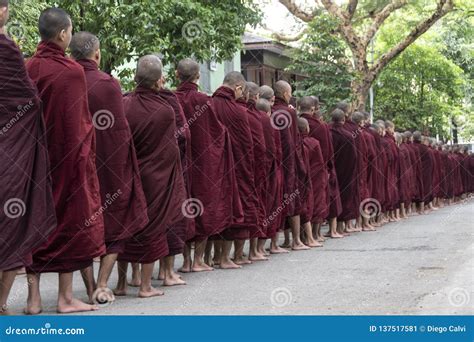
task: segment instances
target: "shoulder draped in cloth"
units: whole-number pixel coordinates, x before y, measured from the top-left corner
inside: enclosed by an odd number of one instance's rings
[[[100,191],[95,162],[95,135],[91,115],[89,111],[85,75],[82,67],[74,61],[66,57],[63,50],[52,42],[41,42],[35,54],[27,63],[28,73],[37,86],[43,105],[43,112],[47,133],[47,139],[51,168],[53,194],[58,224],[57,228],[46,244],[34,253],[31,270],[35,272],[57,272],[64,273],[86,268],[94,258],[105,253],[104,228],[101,204]]]
[[[46,243],[48,238],[56,227],[56,217],[53,198],[44,122],[42,116],[41,103],[35,87],[27,74],[22,56],[16,45],[4,35],[0,35],[0,173],[1,177],[0,196],[0,242],[2,246],[0,250],[0,271],[9,270],[25,266],[29,266],[32,262],[32,252]]]

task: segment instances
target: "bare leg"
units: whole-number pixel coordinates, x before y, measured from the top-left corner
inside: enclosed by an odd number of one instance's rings
[[[223,247],[224,241],[222,240],[215,240],[214,243],[214,256],[212,260],[214,265],[219,265],[221,260],[223,251]],[[206,262],[207,264],[211,265],[210,263]]]
[[[305,233],[307,242],[307,246],[312,247],[321,247],[324,245],[313,238],[312,230],[312,226],[311,222],[305,222],[303,226]]]
[[[222,249],[220,257],[221,257],[219,262],[220,264],[220,268],[223,269],[236,269],[241,268],[241,266],[234,263],[230,258],[230,254],[232,246],[233,241],[222,241]]]
[[[270,255],[265,248],[266,242],[268,240],[264,239],[258,239],[257,248],[258,252],[264,256],[268,256]]]
[[[266,255],[261,254],[258,248],[259,239],[257,238],[252,238],[251,240],[250,238],[250,243],[249,260],[254,261],[261,261],[268,260],[268,258],[264,256]]]
[[[342,238],[345,236],[338,230],[341,229],[338,222],[336,217],[333,218],[330,218],[328,224],[329,222],[329,229],[328,236],[331,238]]]
[[[97,288],[93,295],[93,302],[97,302],[99,297],[101,303],[109,302],[113,302],[115,299],[112,292],[108,287],[108,281],[112,271],[115,263],[117,259],[118,254],[107,254],[109,255],[102,256],[101,259],[100,267],[99,271],[97,284]]]
[[[60,273],[59,276],[58,306],[57,309],[58,313],[71,313],[89,311],[94,311],[98,310],[98,306],[94,305],[87,304],[73,297],[73,291],[72,287],[73,279],[73,272],[69,273]]]
[[[284,234],[284,241],[282,245],[280,246],[283,248],[291,248],[290,235],[290,231],[289,229],[285,229],[283,230]]]
[[[96,284],[94,275],[93,264],[90,265],[90,266],[80,271],[82,278],[86,288],[87,294],[89,298],[89,304],[93,304],[93,295],[96,288]]]
[[[117,296],[123,296],[127,295],[128,283],[127,278],[128,262],[123,261],[119,261],[117,266],[118,270],[118,278],[117,285],[113,293]]]
[[[178,269],[179,272],[186,273],[191,272],[192,263],[191,250],[191,243],[186,243],[184,247],[183,258],[183,263],[182,267]]]
[[[290,217],[290,224],[292,232],[292,250],[306,250],[310,248],[302,243],[300,237],[300,217],[301,216],[298,215]]]
[[[345,222],[346,229],[344,230],[348,233],[358,232],[358,229],[354,228],[354,226],[352,224],[352,220],[350,220],[348,221]]]
[[[271,240],[270,253],[273,254],[278,254],[289,253],[288,250],[285,249],[279,246],[279,232],[277,232],[273,238]]]
[[[40,274],[32,274],[28,273],[27,275],[28,289],[28,293],[27,306],[24,311],[25,314],[30,315],[36,315],[42,313],[42,307],[40,291]]]
[[[365,231],[375,231],[375,228],[371,225],[370,225],[368,217],[362,217],[362,230]]]
[[[128,283],[129,286],[136,287],[140,287],[141,283],[140,264],[136,263],[132,263],[132,278],[131,282]]]
[[[207,243],[207,238],[206,240],[200,241],[196,241],[195,243],[194,260],[192,266],[192,271],[194,272],[211,271],[214,269],[210,266],[208,265],[204,262],[204,255]]]
[[[160,280],[164,280],[165,278],[165,258],[163,257],[164,258],[160,258],[159,263],[159,270],[157,279]],[[154,279],[153,277],[152,279]]]
[[[4,271],[0,279],[0,315],[8,315],[8,298],[16,276],[19,269],[15,269],[15,270]]]
[[[251,264],[251,261],[244,257],[244,249],[245,241],[247,240],[234,240],[234,263],[240,265],[247,264]]]
[[[164,292],[153,287],[151,283],[154,266],[155,262],[147,264],[141,264],[141,285],[138,293],[138,297],[142,298],[146,298],[158,296],[163,296]]]
[[[173,256],[168,256],[164,258],[163,257],[164,263],[162,266],[164,270],[165,274],[163,285],[166,286],[185,285],[186,283],[184,280],[180,279],[180,278],[174,271],[174,263],[175,257]]]

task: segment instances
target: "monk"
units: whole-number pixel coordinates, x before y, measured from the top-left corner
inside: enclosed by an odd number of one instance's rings
[[[196,201],[198,205],[195,215],[196,232],[193,238],[187,242],[183,266],[179,271],[184,272],[192,272],[213,271],[212,267],[204,261],[204,254],[209,237],[220,234],[228,226],[242,218],[243,214],[236,184],[233,155],[229,134],[225,126],[220,122],[212,104],[212,99],[207,95],[198,91],[200,72],[199,64],[191,59],[187,58],[178,63],[176,75],[180,83],[176,91],[176,95],[183,109],[191,135],[191,161],[189,170],[192,180],[190,188],[191,195]],[[191,245],[194,241],[194,258],[191,257]],[[202,207],[198,206],[202,203]]]
[[[274,128],[280,131],[282,151],[282,158],[284,194],[290,199],[288,204],[285,208],[285,215],[288,219],[291,230],[293,240],[291,246],[292,250],[306,250],[310,248],[303,244],[300,237],[300,213],[303,208],[304,202],[304,189],[299,188],[298,184],[300,173],[303,173],[302,146],[301,138],[297,126],[297,118],[296,111],[289,104],[292,97],[292,88],[288,82],[282,80],[275,83],[274,89],[275,93],[275,102],[272,111],[272,123]]]
[[[247,104],[246,104],[250,127],[254,143],[255,175],[255,181],[259,203],[259,214],[261,218],[258,230],[254,234],[250,236],[250,245],[249,260],[256,261],[268,260],[265,245],[268,226],[264,225],[265,218],[272,213],[266,211],[270,203],[273,199],[273,193],[268,191],[268,177],[271,177],[272,165],[272,155],[268,153],[271,144],[274,144],[271,130],[271,123],[270,119],[266,114],[261,112],[255,107],[256,103],[259,99],[259,86],[252,82],[246,82],[246,91],[248,95]]]
[[[395,131],[395,126],[393,122],[389,120],[385,120],[386,133],[384,138],[387,142],[389,149],[389,166],[387,178],[389,187],[388,190],[392,195],[390,206],[391,212],[390,217],[395,221],[400,221],[398,205],[399,207],[399,189],[398,184],[399,162],[399,154],[397,146],[394,135]]]
[[[389,191],[391,186],[390,183],[392,179],[390,175],[390,162],[392,158],[392,154],[390,145],[389,141],[386,137],[387,132],[384,120],[377,120],[375,123],[379,129],[381,152],[382,163],[383,187],[385,196],[383,202],[381,202],[381,211],[382,209],[381,222],[383,224],[395,221],[395,217],[391,217],[392,209],[392,203],[394,199],[394,194]]]
[[[413,213],[417,212],[417,201],[421,200],[422,186],[422,178],[421,163],[417,147],[413,143],[413,134],[409,131],[405,131],[404,135],[406,138],[406,142],[410,156],[411,167],[412,171],[411,172],[413,177],[412,179],[411,192],[410,190],[412,206],[411,204],[411,210]]]
[[[97,306],[86,304],[73,297],[72,283],[74,271],[85,269],[90,266],[94,258],[105,254],[104,231],[99,185],[95,161],[95,132],[88,106],[87,85],[83,68],[79,64],[64,56],[72,37],[72,23],[67,13],[61,9],[50,8],[43,11],[39,19],[39,29],[41,41],[34,56],[27,63],[28,73],[38,88],[43,105],[43,113],[47,130],[47,138],[53,184],[52,188],[58,224],[56,230],[47,243],[37,250],[33,256],[33,264],[27,268],[29,287],[29,292],[26,313],[37,314],[41,312],[41,301],[39,281],[41,273],[52,272],[59,273],[58,313],[64,313],[97,310]]]
[[[339,234],[347,234],[344,230],[343,225],[357,218],[359,214],[359,194],[357,173],[353,171],[357,169],[357,153],[354,138],[344,126],[346,114],[340,109],[335,109],[331,114],[332,123],[331,128],[332,138],[334,149],[334,155],[335,167],[339,184],[342,207],[342,211],[338,218]]]
[[[176,128],[176,119],[174,109],[159,95],[164,86],[161,61],[156,55],[147,55],[139,59],[135,77],[136,89],[124,98],[124,109],[132,134],[136,150],[142,183],[147,203],[147,210],[149,222],[143,229],[126,242],[125,249],[119,256],[119,278],[115,294],[122,296],[127,294],[126,269],[129,262],[141,264],[141,282],[138,296],[144,298],[163,295],[162,291],[152,287],[151,280],[155,262],[169,254],[167,238],[167,229],[183,219],[184,214],[181,208],[186,198],[186,191],[183,176],[179,146],[175,136]]]
[[[407,142],[407,135],[403,133],[398,135],[399,157],[399,180],[398,184],[400,200],[400,209],[402,218],[408,218],[408,210],[411,206],[411,189],[413,186],[413,182],[414,178],[411,157],[409,149]]]
[[[336,172],[334,166],[334,152],[331,133],[328,125],[323,121],[319,101],[317,97],[312,97],[314,102],[314,108],[313,115],[309,115],[307,112],[300,115],[308,121],[310,128],[309,136],[315,139],[319,142],[326,167],[328,175],[328,183],[326,197],[326,208],[322,209],[328,213],[324,218],[328,220],[329,228],[328,236],[332,238],[341,238],[344,236],[337,232],[337,216],[342,212],[342,206],[340,198]],[[321,233],[322,222],[317,222],[314,236],[319,242],[323,242],[324,238]]]
[[[247,112],[244,107],[237,103],[237,99],[241,98],[244,94],[246,85],[245,79],[241,73],[237,72],[230,72],[225,77],[222,86],[217,89],[213,95],[213,105],[221,121],[229,131],[231,141],[237,185],[242,205],[244,217],[242,222],[231,223],[220,235],[220,240],[222,240],[222,248],[219,258],[220,269],[236,269],[242,267],[230,259],[230,253],[233,241],[237,239],[239,246],[243,246],[242,242],[248,239],[251,232],[255,232],[258,228],[258,209],[259,205],[255,183],[255,169],[254,162],[253,141]]]
[[[101,194],[104,220],[106,253],[101,259],[97,285],[97,289],[91,289],[91,283],[87,284],[89,294],[95,290],[94,294],[90,295],[93,301],[114,301],[113,293],[108,287],[107,283],[118,255],[124,251],[126,241],[142,229],[148,222],[146,202],[141,183],[137,159],[130,129],[124,113],[122,94],[118,81],[111,76],[99,70],[101,58],[100,42],[96,36],[88,32],[79,32],[74,35],[71,42],[70,49],[73,57],[83,68],[86,76],[89,108],[96,130],[96,162]],[[93,270],[91,265],[85,273],[86,280],[93,280]]]
[[[52,190],[44,122],[42,117],[41,104],[37,90],[26,71],[22,54],[14,42],[6,36],[5,26],[9,15],[9,1],[0,0],[0,75],[0,173],[2,177],[2,184],[0,188],[1,207],[0,214],[0,239],[2,247],[0,251],[0,315],[8,315],[8,297],[18,271],[22,268],[31,264],[33,251],[45,244],[56,226],[56,216],[53,203]]]
[[[430,154],[427,146],[423,142],[424,138],[419,130],[413,133],[413,139],[417,154],[417,161],[420,174],[417,178],[417,181],[421,183],[416,188],[420,190],[417,196],[417,203],[419,203],[419,214],[425,214],[425,205],[428,206],[428,204],[431,200],[430,195],[431,195],[432,179],[432,168],[433,166]]]
[[[275,102],[275,93],[273,89],[270,86],[264,85],[259,88],[259,98],[262,99],[269,101],[270,105],[273,106]]]

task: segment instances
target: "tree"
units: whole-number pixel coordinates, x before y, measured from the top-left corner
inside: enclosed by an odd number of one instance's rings
[[[347,45],[351,52],[355,76],[351,85],[353,98],[352,107],[358,109],[364,109],[369,89],[383,69],[417,39],[454,8],[453,0],[438,0],[434,9],[427,15],[422,16],[418,22],[412,23],[409,32],[398,42],[391,46],[371,64],[368,59],[370,46],[382,26],[393,14],[402,9],[410,11],[410,6],[420,5],[415,1],[399,0],[390,1],[386,0],[370,0],[360,4],[358,0],[349,0],[343,5],[339,5],[333,0],[319,0],[313,8],[305,9],[299,6],[295,0],[279,0],[293,15],[305,23],[309,23],[322,13],[326,12],[338,21],[337,32]],[[430,7],[425,0],[423,12]],[[304,34],[309,34],[306,27]]]
[[[114,70],[122,80],[130,78],[133,73],[133,68],[125,66],[144,54],[157,53],[161,54],[165,64],[172,67],[182,58],[194,56],[199,62],[211,59],[218,61],[230,59],[241,46],[241,37],[247,25],[256,25],[260,18],[258,10],[251,8],[247,0],[238,1],[230,0],[216,1],[206,0],[84,0],[41,0],[37,1],[21,1],[19,5],[13,4],[13,20],[25,26],[28,34],[28,43],[22,48],[32,54],[32,42],[37,42],[37,30],[32,28],[32,21],[35,27],[41,8],[55,6],[63,8],[71,15],[76,31],[83,30],[96,34],[100,40],[103,54],[102,69],[110,74]],[[30,32],[36,32],[33,36]],[[28,18],[21,15],[25,14]]]

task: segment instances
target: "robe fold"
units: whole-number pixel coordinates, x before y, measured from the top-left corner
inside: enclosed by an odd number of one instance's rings
[[[371,175],[369,180],[371,189],[371,197],[378,201],[382,207],[383,202],[384,203],[386,195],[385,192],[385,182],[386,172],[385,168],[386,164],[384,151],[381,145],[381,137],[377,131],[372,128],[366,124],[365,131],[371,135],[375,154],[374,158],[370,164],[371,173],[369,174]]]
[[[176,95],[183,109],[191,135],[191,162],[188,168],[192,179],[190,190],[191,196],[202,203],[202,211],[195,218],[195,235],[193,240],[202,241],[213,235],[217,235],[232,224],[243,221],[243,213],[236,181],[231,143],[229,134],[226,128],[220,121],[214,109],[211,98],[205,94],[199,92],[197,84],[189,82],[183,82],[177,88]]]
[[[412,181],[414,178],[411,166],[412,164],[409,148],[406,143],[402,143],[399,148],[399,164],[400,168],[399,181],[399,194],[400,202],[408,205],[411,201],[412,196],[411,195]]]
[[[366,143],[367,151],[365,163],[366,163],[365,176],[365,181],[367,189],[367,193],[368,197],[366,198],[375,198],[374,182],[373,177],[374,177],[377,160],[377,149],[375,139],[373,135],[369,131],[368,127],[363,127],[361,133]]]
[[[297,125],[297,118],[296,111],[287,104],[283,99],[276,97],[275,102],[272,108],[272,114],[271,118],[273,126],[280,132],[282,153],[283,187],[284,196],[291,199],[285,207],[284,215],[289,217],[299,215],[304,203],[298,184],[299,181],[298,176],[303,173],[302,148]]]
[[[191,135],[184,112],[176,95],[169,90],[163,89],[158,94],[172,107],[175,114],[176,128],[175,137],[177,137],[180,153],[180,157],[183,173],[183,177],[185,184],[186,194],[186,198],[191,198],[190,190],[190,186],[192,182],[192,176],[190,168],[192,160],[191,139]],[[167,240],[170,256],[181,254],[183,253],[185,243],[193,238],[195,234],[195,223],[192,215],[187,217],[185,216],[178,222],[167,228]]]
[[[426,204],[432,200],[432,182],[433,162],[429,147],[419,142],[414,142],[414,145],[417,150],[417,157],[419,161],[420,165],[420,171],[421,175],[418,179],[422,183],[418,185],[418,189],[422,191],[418,195],[417,200]]]
[[[125,241],[144,228],[148,221],[146,201],[141,182],[137,159],[130,128],[124,113],[122,92],[118,81],[111,76],[99,70],[96,62],[89,60],[79,60],[78,62],[84,69],[87,83],[89,108],[92,115],[96,133],[96,163],[99,180],[103,211],[105,231],[105,241],[108,254],[123,252]]]
[[[357,152],[354,139],[342,124],[338,123],[334,123],[330,126],[334,150],[334,154],[335,168],[338,180],[339,187],[342,206],[342,212],[338,217],[338,221],[346,221],[356,219],[359,215],[359,186],[357,174],[358,163],[357,158]]]
[[[175,135],[176,129],[176,121],[174,109],[156,91],[138,86],[135,91],[124,97],[124,106],[125,114],[130,126],[135,146],[143,188],[147,202],[149,222],[145,227],[127,242],[124,253],[119,255],[119,260],[140,263],[151,263],[169,254],[167,239],[167,228],[181,221],[187,212],[183,207],[186,203],[186,192],[177,139]]]
[[[383,138],[387,141],[388,151],[389,161],[388,159],[387,189],[390,195],[390,200],[388,210],[395,210],[398,206],[400,201],[399,198],[398,176],[399,174],[399,151],[394,138],[393,134],[387,132]]]
[[[217,89],[213,95],[213,105],[218,116],[223,124],[227,127],[231,140],[237,185],[243,210],[244,218],[243,223],[234,223],[222,232],[222,238],[226,240],[241,240],[248,239],[250,235],[256,232],[258,228],[258,208],[259,204],[258,200],[254,174],[255,170],[254,161],[253,142],[252,135],[246,110],[237,103],[234,97],[234,91],[230,88],[223,86]]]
[[[46,243],[33,254],[33,263],[28,270],[35,273],[50,272],[67,273],[88,267],[94,258],[105,253],[104,230],[99,184],[95,161],[95,132],[88,106],[87,87],[84,71],[80,65],[68,58],[60,47],[50,42],[40,42],[35,55],[26,63],[29,75],[38,88],[43,105],[43,112],[47,134],[47,140],[51,169],[52,187],[57,219],[57,227]]]
[[[359,203],[364,199],[368,198],[368,187],[366,181],[368,163],[367,148],[366,142],[363,136],[361,127],[349,118],[344,122],[344,128],[350,133],[354,140],[356,149],[357,165],[357,173],[356,173],[358,185],[358,190],[359,196],[358,201]]]
[[[32,253],[48,241],[50,235],[56,227],[56,216],[53,198],[44,122],[42,115],[42,106],[37,90],[26,71],[22,54],[16,45],[4,35],[0,35],[0,173],[1,177],[0,200],[0,271],[5,271],[31,265],[32,261]]]
[[[326,204],[327,208],[323,209],[328,213],[326,218],[328,219],[338,217],[342,210],[342,203],[341,203],[339,187],[336,172],[334,165],[334,151],[330,127],[318,117],[307,114],[300,115],[308,121],[310,128],[309,136],[317,140],[318,140],[329,177],[326,195]]]

